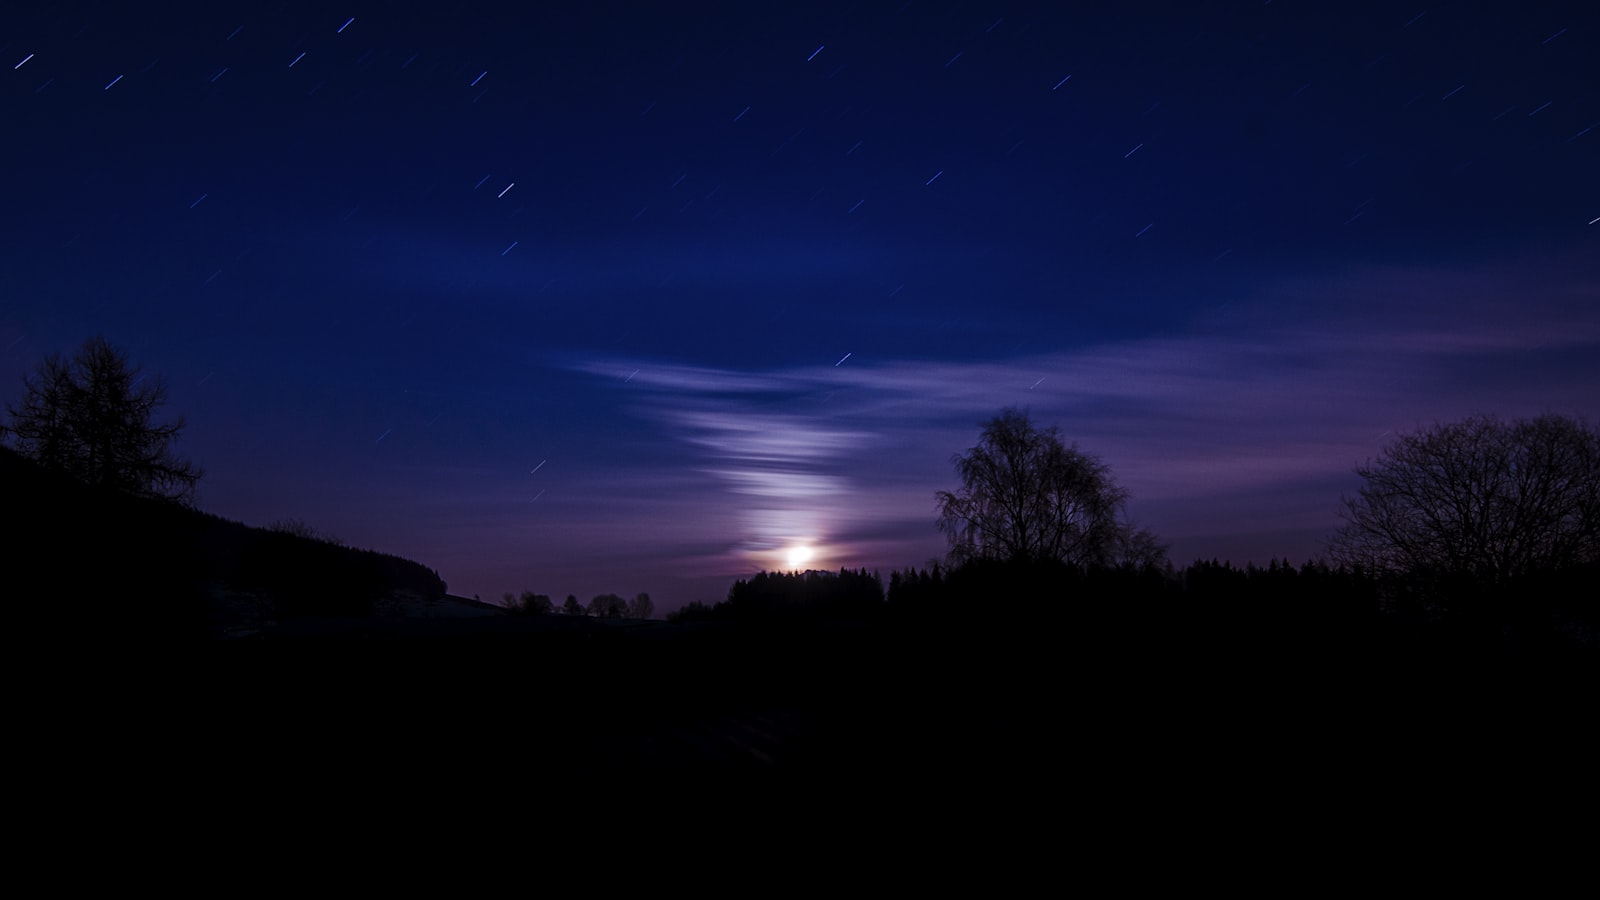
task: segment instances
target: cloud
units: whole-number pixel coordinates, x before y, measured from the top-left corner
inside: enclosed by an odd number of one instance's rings
[[[792,540],[900,533],[908,546],[933,547],[931,492],[954,482],[949,457],[976,442],[981,423],[1009,404],[1027,407],[1038,423],[1059,425],[1064,439],[1102,457],[1134,495],[1133,510],[1150,527],[1227,530],[1231,519],[1270,534],[1272,520],[1292,521],[1305,532],[1320,515],[1332,526],[1338,485],[1350,483],[1352,466],[1377,453],[1396,432],[1485,410],[1516,417],[1551,409],[1593,417],[1600,394],[1600,363],[1541,369],[1539,358],[1556,349],[1600,349],[1600,293],[1582,284],[1553,285],[1539,315],[1529,317],[1528,302],[1499,294],[1501,277],[1391,269],[1360,271],[1336,282],[1285,284],[1277,296],[1302,305],[1292,314],[1263,300],[1234,308],[1226,321],[1202,322],[1190,333],[1110,342],[1017,358],[970,361],[875,359],[865,350],[844,363],[745,371],[646,359],[594,358],[571,361],[571,367],[601,378],[628,399],[626,408],[701,455],[744,532],[739,547],[764,549]],[[1303,507],[1325,494],[1328,501],[1309,513]],[[1195,521],[1197,508],[1209,512],[1209,525]],[[1353,305],[1334,302],[1345,295],[1363,298]]]

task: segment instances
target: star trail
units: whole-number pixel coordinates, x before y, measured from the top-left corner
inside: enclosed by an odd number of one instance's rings
[[[944,552],[932,504],[983,421],[1013,403],[1104,460],[1133,495],[1128,512],[1170,544],[1173,561],[1316,556],[1354,472],[1392,433],[1476,413],[1600,415],[1600,15],[1590,3],[1417,9],[1382,3],[890,3],[450,5],[337,9],[311,3],[186,5],[10,4],[0,15],[4,251],[0,277],[0,397],[13,402],[37,361],[100,333],[168,383],[168,409],[188,421],[179,449],[205,468],[200,508],[256,525],[287,518],[436,567],[456,594],[650,592],[660,610],[722,598],[732,578],[788,566],[802,545],[816,568],[917,566]]]

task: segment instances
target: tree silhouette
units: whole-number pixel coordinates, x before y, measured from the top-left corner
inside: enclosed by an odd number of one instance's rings
[[[597,595],[592,598],[588,605],[587,610],[588,615],[600,618],[621,618],[626,615],[628,607],[627,601],[619,595],[611,593]]]
[[[182,418],[162,425],[153,420],[154,413],[166,400],[165,387],[158,378],[146,378],[102,337],[90,338],[70,361],[52,353],[31,377],[24,378],[25,393],[20,405],[8,405],[10,421],[6,429],[17,450],[47,467],[67,473],[85,484],[139,495],[189,503],[202,470],[173,454],[171,447],[184,425]]]
[[[654,613],[654,604],[648,593],[640,592],[629,603],[627,609],[627,617],[637,619],[649,619]]]
[[[700,621],[718,618],[719,614],[716,607],[697,600],[691,602],[668,614],[665,620],[671,623]]]
[[[1095,457],[1063,444],[1057,428],[1038,429],[1026,414],[1012,406],[985,424],[978,445],[952,459],[963,484],[960,490],[936,492],[940,528],[951,540],[951,560],[958,564],[974,560],[996,560],[1021,563],[1058,562],[1077,567],[1103,566],[1126,562],[1142,566],[1162,558],[1162,550],[1151,535],[1118,520],[1128,494],[1113,481],[1109,469]]]
[[[526,615],[545,615],[555,612],[556,608],[552,600],[548,595],[538,594],[530,590],[523,590],[520,595],[510,592],[504,593],[501,605],[511,612]]]
[[[730,589],[727,600],[716,605],[713,611],[724,617],[752,621],[785,618],[856,618],[873,615],[881,610],[884,602],[884,592],[880,576],[863,570],[840,569],[837,573],[811,570],[804,572],[760,572],[749,579],[739,579]]]
[[[1513,581],[1600,560],[1600,435],[1580,420],[1546,414],[1535,419],[1505,423],[1493,417],[1475,417],[1406,435],[1386,448],[1379,458],[1355,469],[1364,482],[1357,495],[1343,499],[1345,526],[1330,540],[1330,554],[1361,571],[1384,575],[1407,574],[1495,589]]]

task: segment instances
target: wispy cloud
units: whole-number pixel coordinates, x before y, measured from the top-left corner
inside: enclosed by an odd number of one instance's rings
[[[1584,370],[1540,368],[1541,357],[1556,349],[1600,348],[1600,303],[1592,286],[1556,286],[1543,302],[1557,313],[1529,322],[1524,307],[1496,295],[1494,279],[1457,277],[1452,301],[1437,300],[1441,279],[1402,271],[1376,271],[1321,285],[1286,285],[1282,294],[1306,304],[1294,315],[1259,304],[1187,334],[1108,343],[1019,358],[962,362],[875,359],[865,350],[840,367],[830,364],[746,371],[641,359],[589,358],[571,364],[632,396],[627,408],[698,452],[724,489],[743,536],[734,543],[745,553],[762,553],[791,541],[900,533],[907,547],[932,548],[932,491],[951,485],[950,455],[974,444],[981,423],[1009,404],[1029,408],[1038,423],[1060,425],[1064,438],[1105,459],[1133,494],[1136,515],[1154,528],[1225,530],[1245,522],[1329,520],[1354,464],[1376,453],[1398,432],[1480,411],[1522,416],[1548,409],[1593,416],[1600,393],[1600,352]],[[1359,290],[1370,300],[1354,313],[1316,299]],[[1463,365],[1493,372],[1477,380],[1459,377]],[[1289,506],[1327,493],[1313,512]],[[1194,522],[1193,510],[1209,511],[1209,525]]]

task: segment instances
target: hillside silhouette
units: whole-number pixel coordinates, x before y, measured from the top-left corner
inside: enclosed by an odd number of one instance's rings
[[[12,604],[51,633],[83,639],[193,641],[223,634],[225,630],[314,616],[367,616],[386,598],[404,596],[426,601],[444,597],[445,585],[436,572],[411,560],[273,529],[248,526],[172,502],[88,485],[0,446],[0,491],[6,498],[8,574],[6,592]]]
[[[1575,601],[1596,573],[1581,566],[1521,587],[1533,592],[1517,618],[1461,614],[1429,586],[1316,562],[1259,566],[1200,560],[1180,569],[1141,554],[1110,555],[1102,564],[980,557],[891,572],[766,572],[735,582],[722,602],[693,604],[661,622],[620,615],[620,596],[560,615],[549,598],[503,614],[480,606],[478,618],[395,617],[395,605],[448,602],[444,581],[423,563],[347,547],[294,528],[254,528],[164,500],[88,486],[0,447],[0,490],[9,502],[6,596],[21,638],[42,646],[78,645],[89,652],[61,658],[32,648],[23,658],[70,669],[79,694],[67,705],[39,702],[53,735],[108,727],[164,736],[120,761],[185,777],[229,778],[241,770],[323,800],[365,779],[406,797],[450,783],[430,768],[468,753],[492,755],[508,779],[499,800],[533,802],[552,775],[589,784],[681,784],[702,803],[711,797],[777,808],[822,797],[896,796],[990,819],[1005,815],[1003,798],[1025,796],[1052,807],[1070,803],[1112,823],[1145,806],[1192,810],[1266,803],[1287,783],[1302,803],[1379,802],[1399,788],[1445,806],[1458,801],[1465,771],[1478,795],[1498,782],[1485,768],[1510,766],[1523,778],[1555,777],[1596,748],[1589,722],[1599,660],[1593,605]],[[169,740],[205,725],[206,755],[174,754]],[[1489,746],[1474,735],[1515,733],[1518,747]]]

